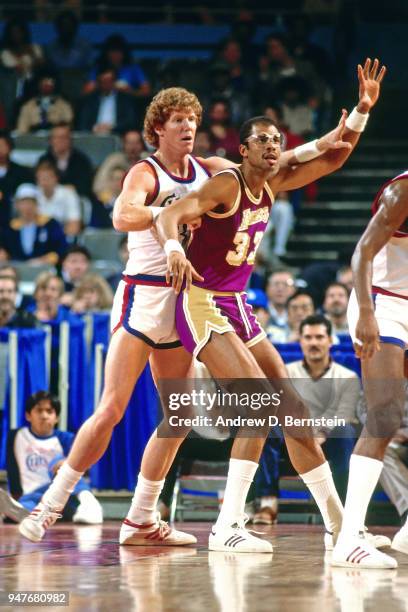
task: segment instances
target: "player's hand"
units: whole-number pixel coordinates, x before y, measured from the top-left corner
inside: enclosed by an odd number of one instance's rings
[[[317,146],[320,151],[324,152],[330,149],[337,149],[344,148],[351,149],[352,147],[351,143],[342,140],[343,135],[346,128],[346,125],[345,125],[348,114],[346,110],[342,108],[342,114],[339,122],[336,128],[329,132],[325,135],[318,139]]]
[[[168,257],[167,261],[166,282],[171,285],[178,295],[180,291],[185,277],[186,284],[186,289],[188,292],[194,279],[202,282],[204,279],[195,269],[185,256],[177,251],[172,251]]]
[[[367,58],[363,68],[359,63],[357,70],[358,70],[359,92],[359,102],[357,108],[358,111],[364,113],[368,113],[372,107],[376,104],[380,93],[380,86],[386,72],[386,67],[383,65],[379,71],[379,60],[375,58],[374,62],[369,58]]]
[[[356,334],[357,342],[354,343],[355,352],[357,357],[361,359],[370,359],[376,351],[380,350],[379,333],[378,325],[375,317],[374,312],[365,312],[363,316],[360,315],[356,328]]]

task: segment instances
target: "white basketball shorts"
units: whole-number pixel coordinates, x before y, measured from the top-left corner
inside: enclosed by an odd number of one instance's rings
[[[177,296],[173,289],[166,284],[165,277],[142,274],[132,276],[124,275],[116,291],[111,316],[111,330],[113,334],[121,326],[128,332],[141,339],[153,348],[165,349],[174,348],[182,345],[179,339],[175,324],[175,307]]]
[[[408,348],[408,299],[377,293],[373,297],[375,309],[375,315],[379,328],[381,342],[395,344],[406,349]],[[359,315],[359,309],[356,295],[354,289],[350,296],[347,314],[350,334],[354,343],[356,339],[355,331]]]

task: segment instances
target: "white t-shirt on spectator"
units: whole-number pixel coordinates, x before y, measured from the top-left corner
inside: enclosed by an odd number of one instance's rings
[[[38,189],[38,199],[39,211],[40,213],[53,218],[63,224],[72,221],[79,221],[81,218],[81,210],[79,196],[71,189],[61,185],[57,185],[51,198],[47,198],[41,189]]]

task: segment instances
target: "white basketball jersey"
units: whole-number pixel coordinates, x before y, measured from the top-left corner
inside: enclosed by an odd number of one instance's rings
[[[189,156],[189,166],[187,178],[181,178],[171,174],[163,165],[158,158],[153,155],[142,161],[149,164],[156,174],[156,186],[150,206],[163,207],[170,205],[175,200],[179,199],[188,193],[197,190],[208,179],[210,175],[193,156]],[[128,275],[144,274],[155,275],[165,275],[167,260],[165,253],[150,229],[141,231],[133,231],[128,233],[128,240],[129,258],[124,272]],[[180,243],[188,236],[186,230],[180,229]]]
[[[407,218],[400,228],[394,234],[391,238],[375,257],[373,261],[373,279],[372,283],[374,291],[377,288],[388,294],[399,296],[408,297],[408,200],[406,204],[407,212]],[[397,180],[408,179],[408,170],[385,184],[375,198],[373,205],[373,213],[375,214],[379,207],[379,200],[386,187]]]

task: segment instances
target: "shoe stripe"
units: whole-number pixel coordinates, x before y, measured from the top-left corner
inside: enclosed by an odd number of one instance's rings
[[[355,548],[349,555],[346,560],[346,561],[350,561],[350,558],[355,555],[353,554],[360,552],[358,551],[362,551],[361,550],[360,546],[359,546]]]
[[[355,563],[358,558],[360,555],[365,553],[364,549],[360,548],[359,548],[358,552],[350,558],[350,562]]]
[[[227,541],[223,544],[226,546],[231,547],[235,547],[240,541],[244,541],[246,539],[239,535],[234,535],[227,539]]]
[[[144,529],[152,527],[157,524],[154,522],[155,523],[145,524],[137,524],[131,521],[127,518],[126,517],[123,521],[123,525],[124,524],[131,527],[139,529]]]
[[[356,563],[360,564],[361,561],[365,558],[371,555],[367,551],[365,555],[364,553],[357,561],[356,559]]]
[[[237,545],[238,544],[242,542],[242,541],[246,541],[244,537],[238,536],[240,537],[236,539],[232,545],[235,548]]]
[[[358,553],[352,558],[352,562],[355,563],[359,563],[360,559],[365,556],[363,555],[370,554],[362,548],[359,553]]]

